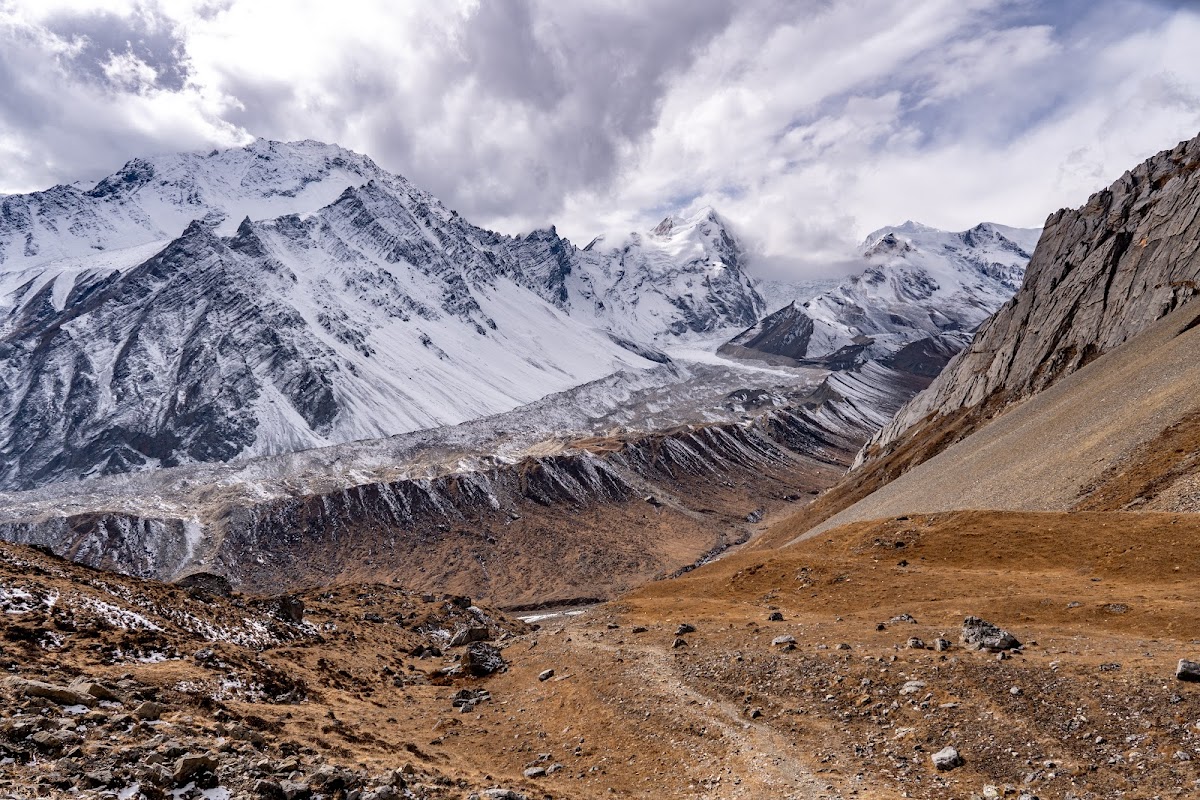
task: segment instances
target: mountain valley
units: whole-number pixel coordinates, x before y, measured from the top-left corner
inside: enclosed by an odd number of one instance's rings
[[[957,234],[908,223],[871,234],[860,249],[864,271],[835,282],[766,286],[734,229],[712,209],[666,219],[652,231],[578,248],[551,229],[513,238],[485,231],[362,156],[314,143],[268,143],[202,156],[139,160],[94,187],[5,198],[0,329],[0,470],[0,698],[0,793],[52,796],[311,799],[687,797],[704,798],[1170,798],[1200,792],[1200,521],[1196,517],[1197,383],[1200,137],[1149,159],[1077,209],[1052,213],[1041,231],[985,223]]]

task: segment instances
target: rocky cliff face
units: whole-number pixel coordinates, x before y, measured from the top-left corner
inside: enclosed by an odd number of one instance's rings
[[[967,435],[990,416],[1045,388],[1123,343],[1196,295],[1200,278],[1200,136],[1147,160],[1076,210],[1062,210],[1049,217],[1020,291],[982,327],[968,349],[948,366],[929,388],[910,402],[867,448],[862,460],[877,460],[922,431],[935,431],[953,417],[956,432],[945,444]]]

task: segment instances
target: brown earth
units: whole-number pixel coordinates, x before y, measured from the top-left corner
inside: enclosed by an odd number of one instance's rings
[[[304,596],[306,627],[281,625],[284,635],[245,645],[209,644],[153,611],[177,607],[207,619],[250,617],[267,599],[195,597],[178,588],[99,573],[7,545],[0,578],[4,587],[37,584],[58,592],[57,612],[4,613],[3,661],[18,676],[64,682],[79,673],[114,684],[124,679],[170,708],[153,730],[115,733],[150,751],[167,737],[188,737],[219,750],[218,731],[255,724],[265,738],[219,754],[225,785],[245,763],[279,764],[295,753],[298,780],[332,763],[360,771],[370,783],[409,763],[407,785],[419,797],[461,797],[485,787],[506,787],[530,797],[865,798],[978,796],[989,783],[1047,797],[1091,798],[1189,796],[1200,788],[1200,689],[1174,680],[1175,660],[1200,654],[1200,520],[1186,514],[962,512],[855,524],[778,551],[741,551],[675,580],[657,582],[576,617],[553,617],[532,630],[487,611],[491,634],[509,664],[507,671],[482,679],[441,676],[465,650],[447,647],[436,631],[462,624],[465,612],[449,598],[423,598],[384,586],[350,585]],[[75,592],[96,593],[161,623],[161,633],[84,624],[86,634],[55,627]],[[957,629],[968,614],[1005,626],[1026,645],[1006,661],[958,646]],[[54,760],[19,761],[0,770],[10,787],[26,786],[54,769]],[[465,714],[450,706],[450,696],[460,688],[485,688],[492,696]],[[966,764],[950,773],[934,771],[929,755],[947,745],[957,747]],[[265,683],[303,687],[304,699],[264,696],[235,687]],[[947,652],[905,647],[911,636],[930,644],[941,635],[955,643]],[[217,650],[225,669],[199,662],[191,653],[204,645]],[[408,656],[416,646],[441,640],[445,657]],[[137,661],[128,641],[169,658],[156,664]],[[57,629],[57,646],[26,635],[40,626]],[[14,731],[14,702],[0,709],[0,731]],[[112,742],[89,732],[82,741],[85,755]],[[549,776],[525,778],[525,768],[562,764]],[[781,634],[795,637],[794,651],[771,645]],[[697,631],[676,636],[676,627],[686,621]],[[106,715],[127,713],[132,697]],[[901,694],[909,680],[926,685]],[[889,621],[905,613],[917,621]]]

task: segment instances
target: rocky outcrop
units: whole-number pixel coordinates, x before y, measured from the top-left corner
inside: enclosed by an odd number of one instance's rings
[[[927,390],[911,401],[865,450],[861,461],[880,461],[905,441],[945,428],[952,418],[957,432],[925,455],[925,459],[964,436],[1007,407],[1041,391],[1127,341],[1175,309],[1191,300],[1200,288],[1200,136],[1147,160],[1077,210],[1061,210],[1050,216],[1026,274],[1025,283],[1015,297],[983,325],[969,348],[953,361]]]

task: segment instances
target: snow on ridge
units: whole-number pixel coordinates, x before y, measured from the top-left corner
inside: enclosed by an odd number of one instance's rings
[[[666,357],[645,343],[738,328],[756,321],[764,304],[742,269],[743,249],[719,216],[710,210],[681,221],[667,234],[636,235],[623,250],[580,251],[550,228],[514,238],[476,228],[432,197],[363,157],[332,145],[259,141],[244,148],[138,159],[87,191],[64,187],[12,200],[0,229],[0,313],[0,337],[10,346],[0,358],[0,377],[13,390],[0,400],[0,446],[17,456],[0,466],[0,487],[25,489],[53,480],[281,453],[453,424],[496,414],[626,369],[647,369]],[[88,401],[68,410],[60,385]],[[42,330],[62,331],[43,349],[35,345]],[[28,212],[54,202],[51,215]]]

